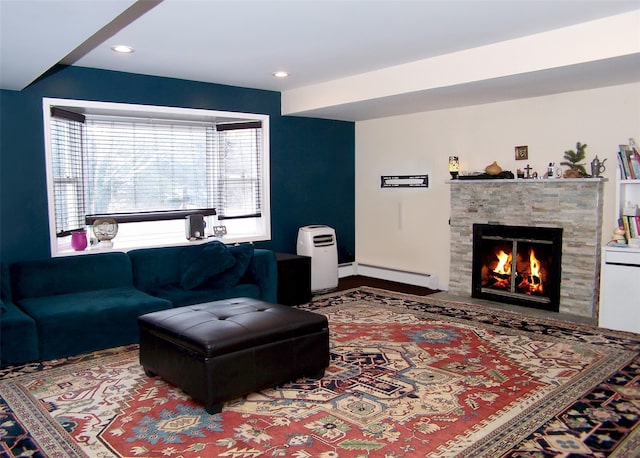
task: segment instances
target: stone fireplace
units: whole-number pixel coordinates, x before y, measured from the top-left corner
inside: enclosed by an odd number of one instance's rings
[[[474,225],[497,225],[562,229],[559,302],[557,306],[558,312],[592,318],[597,317],[604,182],[603,178],[582,179],[526,180],[498,179],[494,180],[451,180],[451,249],[449,293],[462,296],[477,296],[473,291],[473,239]],[[500,298],[501,302],[523,305],[520,301]]]

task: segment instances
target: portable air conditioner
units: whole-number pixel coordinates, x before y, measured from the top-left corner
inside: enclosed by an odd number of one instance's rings
[[[338,286],[338,260],[335,230],[333,228],[323,225],[310,225],[299,228],[297,243],[297,254],[311,257],[311,289],[313,293],[318,293],[328,291]]]

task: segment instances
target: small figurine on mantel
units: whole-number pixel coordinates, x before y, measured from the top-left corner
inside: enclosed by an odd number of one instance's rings
[[[582,178],[588,176],[588,174],[583,164],[579,164],[579,162],[584,160],[586,156],[585,150],[588,144],[582,144],[579,142],[576,143],[576,151],[572,150],[565,151],[564,156],[565,160],[559,164],[570,167],[564,172],[563,177],[566,178]]]
[[[600,161],[597,155],[596,155],[595,159],[591,162],[591,176],[595,178],[600,177],[600,174],[604,172],[606,169],[604,163],[607,159],[606,158],[602,161]]]

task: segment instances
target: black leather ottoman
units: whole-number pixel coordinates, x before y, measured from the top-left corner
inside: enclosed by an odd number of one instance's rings
[[[157,375],[180,388],[197,401],[204,403],[206,411],[211,414],[220,412],[224,402],[254,392],[303,377],[321,378],[329,362],[329,335],[327,318],[323,315],[248,298],[234,298],[145,314],[138,318],[140,333],[140,361],[147,375]]]

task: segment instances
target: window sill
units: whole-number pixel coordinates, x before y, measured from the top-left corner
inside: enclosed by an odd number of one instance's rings
[[[159,248],[173,246],[179,246],[196,245],[205,243],[216,240],[227,244],[250,243],[270,240],[267,238],[254,235],[252,236],[225,236],[221,237],[209,236],[208,238],[188,240],[184,238],[180,239],[154,240],[143,243],[139,241],[120,241],[115,238],[111,246],[97,244],[80,251],[74,250],[70,244],[70,237],[64,239],[58,242],[57,249],[51,256],[55,257],[74,256],[110,252],[128,252],[136,249],[151,248]]]
[[[244,220],[230,220],[227,225],[228,235],[217,237],[210,235],[203,239],[187,240],[185,234],[185,221],[175,220],[140,223],[124,223],[120,225],[112,246],[89,245],[85,250],[75,251],[71,246],[71,237],[57,238],[52,234],[52,257],[69,256],[114,251],[127,252],[135,249],[148,248],[155,248],[171,246],[183,246],[203,243],[214,240],[219,240],[226,244],[265,241],[270,240],[270,231],[252,219]],[[216,221],[207,217],[207,228],[215,228]],[[92,228],[87,228],[87,238],[94,238]]]

